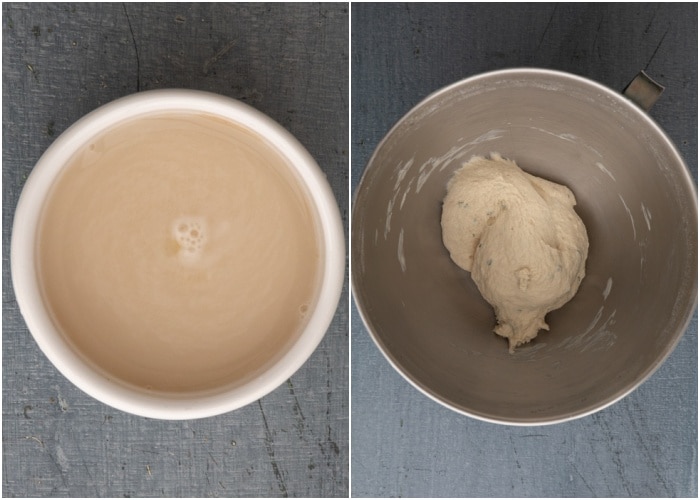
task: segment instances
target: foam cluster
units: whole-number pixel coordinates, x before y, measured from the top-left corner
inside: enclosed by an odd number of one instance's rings
[[[205,220],[201,217],[180,217],[173,222],[172,229],[172,233],[173,237],[180,247],[179,253],[181,257],[188,259],[199,259],[207,239]]]

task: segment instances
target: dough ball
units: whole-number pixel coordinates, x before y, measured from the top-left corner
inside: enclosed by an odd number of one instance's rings
[[[575,295],[584,276],[589,243],[585,226],[574,210],[576,203],[573,193],[566,187],[525,173],[513,162],[493,153],[490,158],[474,157],[457,171],[448,184],[448,192],[444,199],[441,219],[443,242],[454,262],[463,269],[469,271],[481,294],[494,308],[498,320],[494,332],[508,339],[510,351],[536,337],[539,329],[550,329],[544,319],[547,312],[560,308]]]

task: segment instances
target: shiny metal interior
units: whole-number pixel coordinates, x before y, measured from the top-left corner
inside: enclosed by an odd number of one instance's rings
[[[646,114],[620,94],[580,77],[546,70],[525,69],[500,71],[473,77],[436,92],[410,111],[385,137],[367,165],[354,199],[351,242],[353,294],[366,327],[387,359],[409,381],[428,396],[457,411],[483,420],[522,425],[558,422],[586,415],[617,401],[644,381],[668,356],[684,332],[697,300],[697,200],[694,182],[671,142]],[[441,205],[451,173],[471,157],[496,152],[516,161],[527,172],[567,185],[578,199],[577,211],[587,227],[590,244],[586,275],[574,300],[547,316],[550,332],[541,331],[537,339],[509,355],[506,340],[491,333],[495,320],[492,308],[481,296],[468,273],[455,266],[442,244],[440,223]]]

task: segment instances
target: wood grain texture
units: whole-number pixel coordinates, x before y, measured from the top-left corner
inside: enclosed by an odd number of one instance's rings
[[[483,497],[676,497],[697,497],[697,313],[673,354],[651,378],[624,400],[592,416],[557,425],[526,428],[494,425],[458,415],[423,396],[393,370],[370,339],[353,304],[351,345],[352,409],[352,496]],[[352,188],[356,190],[363,168],[377,144],[395,122],[428,94],[450,83],[486,71],[510,67],[534,66],[562,70],[585,76],[621,91],[642,68],[667,87],[650,114],[677,145],[697,183],[697,4],[525,4],[352,4],[352,63]]]
[[[87,397],[59,374],[38,349],[19,314],[11,286],[9,263],[9,243],[14,211],[20,191],[35,162],[57,136],[82,115],[111,100],[141,90],[176,87],[211,91],[245,101],[280,122],[306,146],[325,172],[341,207],[347,236],[348,218],[348,4],[193,4],[131,3],[55,4],[4,3],[2,8],[3,56],[3,492],[5,496],[60,496],[273,497],[288,496],[343,497],[348,495],[348,292],[346,286],[330,330],[310,360],[280,388],[252,405],[219,417],[181,422],[156,421],[124,414]]]

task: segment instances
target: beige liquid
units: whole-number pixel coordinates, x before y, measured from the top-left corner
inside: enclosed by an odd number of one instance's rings
[[[277,359],[299,334],[315,301],[320,275],[321,253],[316,220],[304,191],[282,157],[268,147],[260,137],[222,119],[200,114],[168,114],[135,119],[103,133],[75,155],[56,183],[45,206],[39,234],[38,266],[45,299],[59,328],[81,354],[113,378],[155,391],[199,391],[241,382]]]

